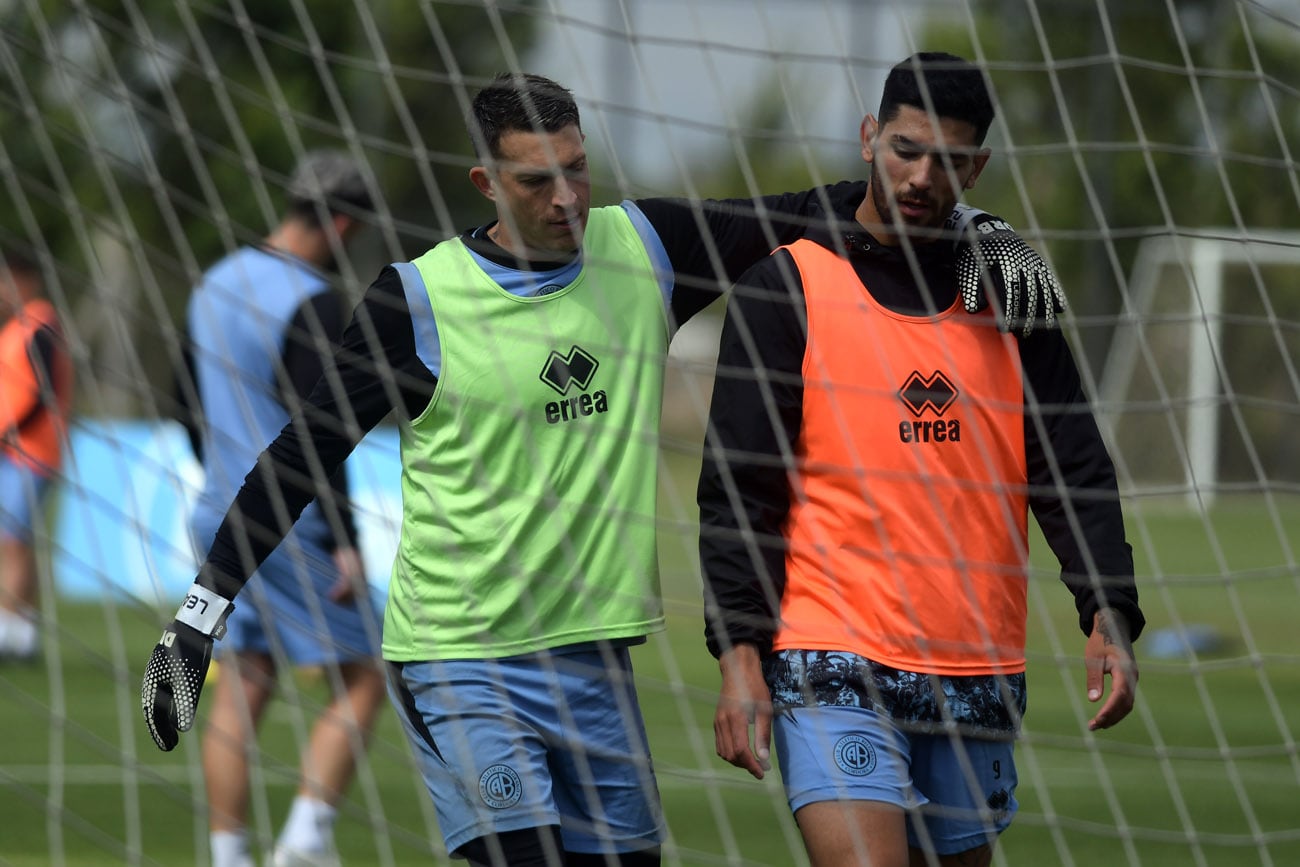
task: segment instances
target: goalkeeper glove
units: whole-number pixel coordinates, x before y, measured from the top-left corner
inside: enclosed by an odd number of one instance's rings
[[[993,305],[999,329],[1028,337],[1036,327],[1055,328],[1058,315],[1065,309],[1066,303],[1062,287],[1047,263],[1003,219],[959,204],[950,221],[950,227],[956,230],[961,249],[957,261],[957,280],[966,312],[976,314]]]
[[[179,732],[188,731],[194,724],[197,706],[211,658],[213,642],[225,636],[225,620],[234,607],[232,603],[197,583],[191,587],[174,620],[166,627],[147,664],[142,687],[142,707],[149,733],[160,750],[170,751],[178,744]]]

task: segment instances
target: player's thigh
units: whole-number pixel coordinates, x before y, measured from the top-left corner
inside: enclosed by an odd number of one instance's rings
[[[453,851],[475,839],[525,829],[561,824],[555,803],[546,740],[520,703],[499,660],[390,663],[389,689],[436,810],[447,850]]]
[[[1013,741],[945,735],[917,735],[912,738],[912,774],[917,788],[927,800],[909,829],[910,844],[918,849],[945,857],[971,852],[971,858],[985,846],[990,850],[999,834],[1009,826],[1018,808],[1015,794],[1018,783]]]
[[[606,647],[547,656],[554,675],[537,681],[550,684],[554,722],[549,731],[556,803],[560,811],[565,849],[572,853],[625,853],[657,848],[663,837],[662,809],[627,647]],[[537,695],[539,703],[547,696]]]
[[[853,800],[849,801],[817,801],[801,808],[794,814],[811,863],[816,867],[907,867],[909,856],[906,831],[906,812],[898,805],[872,801]]]
[[[908,740],[887,716],[859,707],[808,707],[783,710],[773,719],[773,734],[784,787],[814,865],[907,865],[906,812],[924,800],[914,789],[909,772]]]

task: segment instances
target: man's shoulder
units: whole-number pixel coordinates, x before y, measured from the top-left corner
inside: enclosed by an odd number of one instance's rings
[[[330,287],[326,275],[300,259],[256,246],[244,246],[228,253],[207,269],[202,277],[201,286],[241,284],[255,290],[268,285],[286,284],[307,291],[314,292]]]

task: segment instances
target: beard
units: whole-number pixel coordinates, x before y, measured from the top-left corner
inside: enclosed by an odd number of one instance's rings
[[[883,183],[879,182],[879,173],[873,172],[869,181],[868,192],[876,212],[889,222],[883,228],[887,231],[908,235],[917,241],[932,241],[941,236],[947,213],[939,214],[934,198],[927,195],[905,194],[901,197],[901,201],[919,204],[929,208],[928,216],[920,219],[907,217],[897,210],[896,204],[899,198],[891,198]]]

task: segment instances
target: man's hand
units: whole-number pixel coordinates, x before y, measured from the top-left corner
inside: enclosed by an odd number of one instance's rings
[[[751,644],[739,644],[722,654],[719,661],[722,675],[722,683],[714,722],[716,750],[719,756],[728,762],[747,771],[757,779],[762,779],[771,766],[769,757],[773,710],[769,690],[764,680],[757,648]],[[751,747],[750,732],[751,723],[753,727],[753,741]]]
[[[346,604],[365,596],[367,588],[363,564],[359,550],[352,547],[340,547],[333,552],[333,559],[338,575],[328,593],[328,597],[331,601],[341,604]]]
[[[142,686],[142,709],[150,735],[160,750],[170,751],[178,744],[179,732],[188,731],[194,724],[197,706],[211,658],[213,641],[225,635],[225,619],[233,608],[232,604],[212,591],[195,584],[191,588],[173,621],[166,627],[147,664]]]
[[[1054,273],[1040,255],[1021,238],[1008,223],[990,214],[959,205],[950,217],[949,226],[955,232],[960,249],[957,262],[957,280],[966,312],[975,315],[992,305],[1000,330],[1028,337],[1035,328],[1054,328],[1066,304],[1062,288]]]
[[[1111,689],[1109,697],[1088,725],[1089,730],[1106,729],[1116,724],[1129,714],[1133,707],[1138,679],[1138,668],[1133,652],[1128,624],[1123,616],[1113,609],[1104,608],[1095,615],[1093,630],[1087,641],[1085,653],[1087,698],[1092,703],[1102,700],[1105,674],[1111,676]]]

